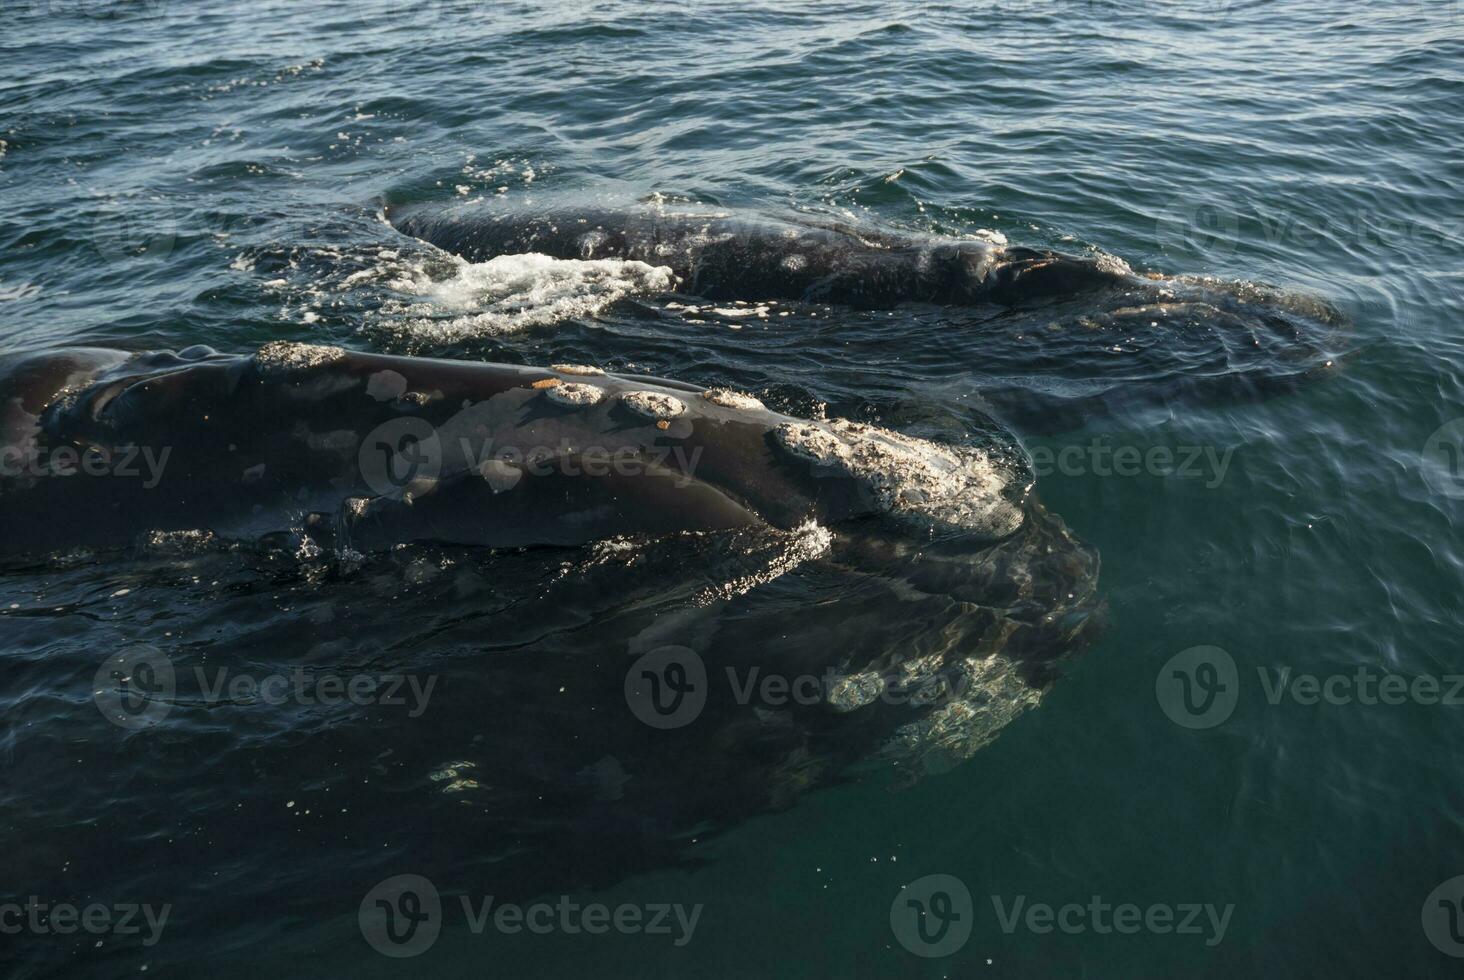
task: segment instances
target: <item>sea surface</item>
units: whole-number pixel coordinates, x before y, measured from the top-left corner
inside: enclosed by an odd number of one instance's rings
[[[958,607],[937,607],[812,559],[718,607],[688,600],[706,559],[689,547],[624,557],[415,548],[346,561],[281,540],[235,550],[173,539],[119,554],[70,551],[0,573],[0,974],[29,977],[895,977],[1458,976],[1464,945],[1464,538],[1464,323],[1464,7],[1454,0],[1027,0],[932,2],[216,2],[24,0],[0,6],[0,341],[4,351],[70,345],[249,352],[272,339],[525,364],[572,362],[746,390],[788,414],[843,416],[953,442],[998,419],[1032,456],[1041,503],[1101,558],[1092,634],[1035,704],[995,704],[994,739],[918,774],[873,758],[835,773],[780,749],[772,735],[626,727],[620,680],[647,638],[698,648],[712,665],[754,646],[814,666],[857,648],[971,644]],[[502,198],[524,208],[562,194],[822,217],[909,234],[966,237],[1119,258],[1137,271],[1263,284],[1341,312],[1319,360],[1298,366],[1242,329],[1136,328],[1098,346],[1027,319],[971,318],[946,310],[705,303],[660,294],[635,265],[512,258],[471,265],[401,235],[383,217],[389,205]],[[139,648],[163,652],[177,688],[123,719],[104,705],[117,663]],[[371,931],[375,906],[431,917],[388,883],[420,875],[441,901],[429,935],[403,948]],[[398,703],[323,694],[323,677],[409,678]],[[95,930],[4,913],[4,905],[104,907]],[[539,930],[472,918],[488,898],[544,912]],[[283,698],[216,685],[280,676]],[[591,924],[564,910],[598,905],[611,917]]]

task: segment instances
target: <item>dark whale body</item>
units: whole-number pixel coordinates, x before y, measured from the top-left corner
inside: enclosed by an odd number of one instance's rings
[[[904,302],[962,305],[982,303],[1013,305],[1105,286],[1121,286],[1133,278],[1108,263],[1046,250],[999,246],[976,240],[909,237],[801,216],[789,218],[661,206],[624,209],[557,206],[528,210],[506,207],[493,201],[453,205],[423,205],[388,209],[389,220],[398,230],[473,262],[484,261],[503,254],[539,253],[562,259],[618,258],[669,267],[680,280],[682,292],[717,300],[783,299],[841,304],[862,308],[886,308]]]
[[[302,553],[371,554],[419,543],[484,548],[576,547],[614,539],[716,534],[778,544],[792,559],[828,553],[879,574],[894,574],[925,591],[1024,610],[1034,663],[1045,660],[1052,608],[1090,601],[1097,560],[1033,498],[1030,465],[1013,440],[978,446],[945,445],[843,420],[805,421],[771,411],[749,395],[568,365],[542,368],[349,352],[340,348],[276,342],[251,355],[222,355],[207,348],[143,353],[85,349],[13,354],[0,363],[0,559],[25,560],[70,549],[125,548],[184,533],[232,541],[296,540]]]
[[[751,396],[567,365],[552,369],[355,353],[331,347],[275,343],[251,356],[223,356],[205,348],[142,354],[81,350],[14,355],[0,364],[5,554],[128,544],[141,532],[199,530],[242,540],[301,527],[302,520],[343,535],[362,551],[418,540],[493,547],[574,546],[623,534],[732,529],[764,525],[783,530],[879,515],[913,526],[998,540],[1021,527],[1030,480],[1010,446],[987,451],[942,446],[853,423],[800,421],[768,410]]]
[[[178,693],[156,739],[178,761],[154,787],[131,787],[127,809],[98,807],[136,832],[95,835],[68,856],[84,867],[153,868],[157,833],[173,826],[187,766],[236,769],[286,801],[327,788],[333,821],[309,841],[322,861],[351,869],[334,892],[292,888],[289,907],[301,917],[336,915],[404,864],[441,884],[518,897],[560,893],[700,856],[692,842],[879,765],[896,778],[917,779],[967,759],[1028,710],[1101,623],[1097,556],[1033,498],[1027,467],[1011,445],[947,446],[868,427],[789,418],[735,393],[566,365],[538,368],[379,355],[277,343],[252,354],[46,350],[0,359],[0,538],[10,559],[75,547],[142,546],[44,566],[46,576],[94,575],[104,556],[167,617],[140,619],[138,593],[119,604],[132,640],[153,643],[174,665]],[[302,665],[343,675],[367,669],[441,679],[423,718],[391,706],[311,708],[299,739],[262,737],[283,712],[206,698],[196,666],[285,674]],[[212,872],[299,859],[299,811],[277,806],[240,814],[233,798],[214,794],[189,806],[199,832],[180,836],[170,858]],[[704,667],[704,704],[681,727],[652,727],[629,690],[670,655]],[[782,703],[738,694],[744,678],[817,678],[815,695]],[[272,884],[248,874],[210,907],[244,914]],[[166,463],[128,475],[115,464],[130,450]],[[404,825],[436,828],[387,850],[376,844]],[[112,460],[110,467],[58,461],[61,448]],[[284,542],[284,549],[209,544],[208,537]],[[76,751],[103,759],[112,740],[93,738]],[[22,870],[45,882],[40,857],[24,857]],[[238,565],[266,569],[263,585]]]

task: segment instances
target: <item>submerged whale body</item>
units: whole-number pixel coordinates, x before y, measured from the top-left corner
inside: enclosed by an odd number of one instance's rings
[[[883,310],[907,302],[893,341],[905,348],[940,346],[951,355],[929,370],[966,374],[992,413],[1028,432],[1071,428],[1085,419],[1179,401],[1241,400],[1268,396],[1330,374],[1347,348],[1345,315],[1320,297],[1263,284],[1192,275],[1138,274],[1111,256],[1083,257],[982,241],[910,235],[816,218],[713,211],[694,206],[642,205],[616,209],[549,196],[532,209],[506,200],[388,207],[387,218],[398,230],[473,263],[528,252],[569,260],[616,258],[668,269],[680,294],[707,298],[709,305],[670,304],[655,313],[701,323],[725,316],[717,302],[796,301],[774,322],[780,335],[827,323],[823,316],[805,321],[799,301]],[[887,323],[854,314],[846,324],[862,345]]]
[[[398,230],[470,261],[484,261],[501,255],[535,253],[563,259],[619,258],[671,268],[685,293],[717,300],[785,299],[883,309],[905,301],[960,305],[987,303],[1007,305],[1127,283],[1131,277],[1121,263],[973,240],[913,237],[799,216],[793,218],[652,206],[615,210],[598,207],[554,207],[529,211],[487,201],[443,206],[423,205],[388,209],[388,218]]]
[[[208,705],[190,666],[244,657],[261,673],[366,663],[441,677],[427,723],[390,708],[331,716],[301,744],[218,742],[204,765],[235,765],[289,794],[333,772],[333,826],[319,847],[357,853],[382,824],[432,823],[447,848],[422,841],[411,866],[447,883],[468,874],[500,895],[556,891],[677,860],[691,841],[883,761],[910,779],[960,763],[1036,704],[1063,659],[1081,649],[1099,621],[1098,558],[1035,500],[1023,458],[1004,442],[956,447],[849,422],[790,419],[744,394],[567,365],[537,368],[356,353],[330,347],[275,343],[248,357],[210,352],[40,351],[0,360],[0,428],[7,467],[0,479],[0,527],[8,554],[143,542],[118,558],[145,561],[153,599],[172,562],[187,601],[173,602],[165,631],[138,627],[177,664],[178,696],[166,725],[249,706]],[[675,728],[648,724],[633,697],[671,657],[682,671],[704,668],[703,703]],[[301,568],[333,560],[360,569],[319,576],[271,573],[267,589],[243,588],[231,560],[255,558],[216,539],[269,539],[289,534]],[[262,854],[284,860],[299,840],[290,810],[249,815]],[[151,799],[132,798],[129,821],[164,827],[176,818],[175,782]],[[816,678],[804,697],[767,701],[744,687],[763,678]],[[191,818],[215,828],[238,819],[232,799],[200,801]],[[377,848],[378,865],[359,859],[354,902],[401,857]],[[219,857],[207,834],[179,842],[177,856],[211,868]],[[219,639],[208,609],[227,601],[236,630]],[[394,749],[381,771],[340,767],[343,759],[380,760],[382,743]]]

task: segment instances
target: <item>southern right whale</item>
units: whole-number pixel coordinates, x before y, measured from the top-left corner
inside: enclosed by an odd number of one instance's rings
[[[945,770],[976,752],[1037,704],[1064,659],[1082,649],[1101,622],[1097,555],[1036,500],[1022,454],[1002,435],[960,446],[836,420],[790,418],[741,393],[563,363],[542,368],[373,354],[276,342],[257,352],[42,350],[0,359],[1,544],[33,565],[50,550],[87,547],[86,564],[139,562],[136,587],[158,602],[171,560],[180,585],[156,623],[131,622],[124,638],[154,643],[179,684],[156,745],[213,769],[237,767],[289,801],[328,784],[331,820],[311,843],[356,874],[345,897],[302,890],[292,899],[301,915],[353,908],[374,881],[398,872],[403,851],[375,846],[383,825],[452,828],[407,841],[416,868],[445,884],[486,883],[495,895],[555,891],[680,859],[694,840],[881,763],[910,778]],[[219,717],[267,727],[281,714],[210,696],[195,667],[277,673],[304,666],[329,672],[374,669],[440,675],[430,714],[417,718],[391,708],[314,713],[307,739],[235,739]],[[169,853],[200,868],[245,867],[216,842],[234,842],[252,860],[286,861],[300,846],[298,811],[279,806],[240,814],[232,797],[213,793],[189,813],[198,827]],[[68,855],[89,866],[148,868],[156,834],[176,821],[177,794],[189,770],[163,765],[155,792],[132,788],[124,830]],[[705,703],[682,727],[658,729],[636,713],[628,689],[701,662]],[[299,535],[262,587],[245,585],[232,562],[257,560],[247,541]],[[785,700],[761,695],[762,678],[816,678],[811,695]],[[134,449],[164,463],[131,476],[107,465]],[[589,472],[593,449],[607,450],[608,472]],[[252,897],[268,883],[248,874],[238,893]],[[81,739],[103,758],[115,739]],[[404,580],[400,569],[424,567],[437,576]],[[217,604],[230,608],[220,637]]]
[[[622,259],[665,269],[673,279],[676,302],[627,308],[623,315],[663,316],[699,324],[767,312],[747,304],[783,304],[767,326],[779,343],[827,323],[828,311],[809,308],[834,303],[856,310],[887,310],[905,303],[898,321],[857,313],[844,316],[854,345],[821,348],[821,357],[849,357],[879,332],[904,349],[950,353],[928,369],[968,378],[993,413],[1027,431],[1051,431],[1133,407],[1182,401],[1265,397],[1330,374],[1347,348],[1346,317],[1324,298],[1254,282],[1184,274],[1137,273],[1119,258],[1102,254],[1074,255],[989,241],[908,233],[809,214],[717,209],[701,205],[659,203],[616,206],[577,197],[537,193],[525,200],[501,199],[387,205],[384,215],[397,230],[471,263],[533,252],[563,260]],[[884,350],[868,370],[889,370]],[[740,311],[718,308],[728,300],[745,305]],[[704,298],[705,307],[682,297]]]
[[[882,309],[905,303],[971,306],[1023,307],[1105,293],[1112,300],[1089,304],[1084,313],[1135,325],[1172,314],[1185,315],[1197,304],[1260,318],[1276,313],[1307,317],[1326,325],[1341,323],[1342,316],[1326,302],[1301,294],[1201,277],[1135,273],[1123,260],[1106,254],[1081,255],[978,239],[908,233],[799,212],[784,214],[659,203],[618,207],[551,196],[538,196],[526,203],[504,200],[386,205],[384,215],[396,230],[474,263],[505,255],[535,253],[561,259],[617,258],[670,268],[683,293],[715,300],[791,300]]]
[[[761,524],[788,531],[812,521],[830,525],[881,514],[907,527],[998,540],[1022,528],[1031,481],[1014,446],[951,447],[848,421],[796,419],[770,410],[750,395],[572,365],[541,368],[351,352],[337,347],[276,342],[251,355],[221,355],[207,348],[141,353],[91,349],[28,352],[0,360],[0,489],[6,501],[0,556],[128,544],[142,532],[200,530],[245,539],[288,530],[307,518],[367,551],[419,540],[492,547],[576,546],[622,534],[737,529]]]
[[[917,237],[804,215],[786,216],[669,205],[616,208],[554,201],[531,207],[489,201],[387,207],[387,218],[400,231],[476,263],[507,254],[537,253],[563,259],[620,258],[669,267],[680,281],[682,292],[717,300],[783,299],[842,304],[862,308],[886,308],[902,302],[1014,304],[1106,286],[1124,286],[1133,278],[1121,262],[967,239]]]

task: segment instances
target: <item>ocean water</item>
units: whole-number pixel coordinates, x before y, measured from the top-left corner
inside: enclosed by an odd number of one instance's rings
[[[924,768],[842,758],[869,734],[853,725],[789,750],[781,704],[760,704],[754,730],[624,724],[621,679],[648,637],[698,648],[708,664],[827,666],[849,653],[976,647],[973,605],[920,598],[816,555],[721,606],[688,599],[715,558],[683,544],[618,557],[415,548],[344,562],[278,540],[241,551],[170,538],[120,554],[71,551],[0,572],[0,961],[7,976],[390,976],[419,971],[455,977],[1451,976],[1464,946],[1464,712],[1460,550],[1464,261],[1464,7],[1454,1],[1212,0],[824,3],[502,2],[182,4],[176,0],[28,0],[8,5],[0,49],[0,303],[5,351],[68,345],[247,351],[281,338],[371,351],[525,363],[575,362],[750,391],[789,414],[845,416],[948,442],[1008,429],[1031,457],[1041,501],[1101,563],[1086,630],[1039,701],[995,696],[980,705],[994,738]],[[500,199],[527,210],[563,194],[824,216],[852,224],[1113,256],[1137,270],[1320,299],[1343,319],[1302,356],[1249,323],[1129,324],[1115,336],[1051,329],[1043,316],[696,302],[633,263],[513,256],[470,264],[401,235],[383,217],[388,205]],[[124,725],[100,711],[108,663],[142,647],[165,653],[179,687]],[[323,676],[409,679],[397,704],[322,695]],[[376,901],[428,924],[403,946],[371,931]],[[488,898],[544,913],[539,930],[472,920]],[[281,699],[211,685],[299,673],[308,679]],[[102,905],[95,929],[4,908]],[[435,914],[382,882],[425,877],[442,904]],[[570,908],[630,910],[598,932]]]

